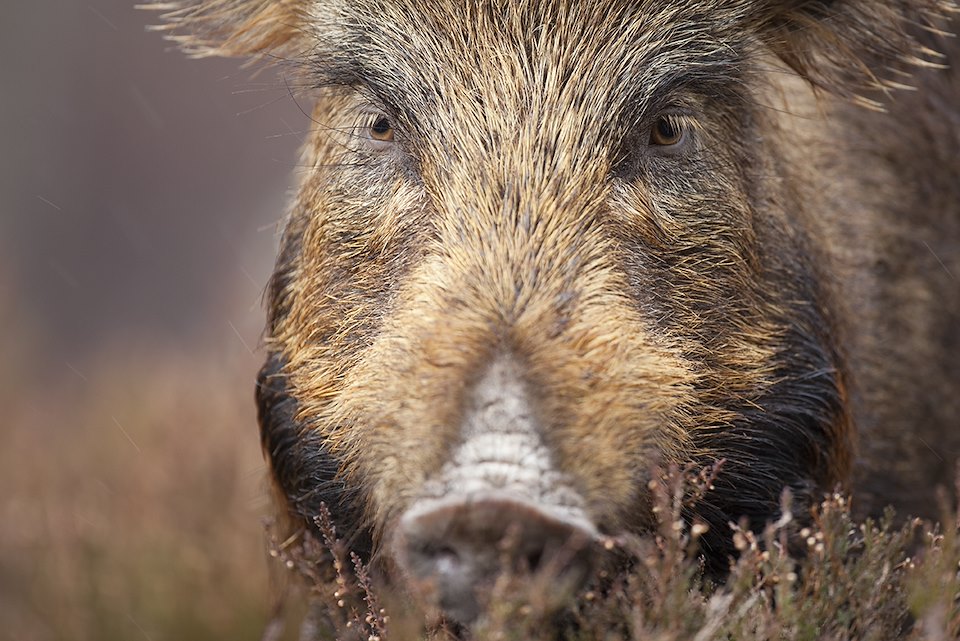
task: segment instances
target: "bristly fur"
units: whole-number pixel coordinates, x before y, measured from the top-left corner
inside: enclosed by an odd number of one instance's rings
[[[139,6],[146,9],[162,12],[163,24],[153,28],[167,34],[168,39],[180,46],[183,51],[192,57],[225,56],[289,56],[303,52],[304,35],[302,31],[307,3],[300,0],[207,0],[176,2],[151,0]]]
[[[892,2],[869,0],[716,0],[703,2],[704,12],[736,19],[738,28],[752,31],[796,72],[820,88],[858,101],[867,106],[880,107],[878,101],[862,97],[861,93],[903,87],[903,76],[893,65],[926,66],[942,63],[942,54],[918,43],[918,29],[940,33],[945,20],[959,9],[953,0],[896,0]],[[304,0],[193,0],[177,1],[149,0],[140,7],[161,12],[164,24],[157,27],[190,56],[261,56],[268,53],[284,57],[309,50],[313,44],[307,26],[312,10]],[[325,3],[335,7],[339,2],[319,3],[317,11],[322,15]],[[634,0],[633,5],[655,4],[649,0]]]
[[[459,442],[465,396],[497,353],[510,352],[533,395],[544,442],[604,533],[650,527],[648,480],[655,463],[725,464],[696,516],[712,526],[703,541],[709,566],[722,571],[731,550],[728,522],[746,519],[753,528],[776,516],[784,488],[792,490],[797,515],[837,485],[852,484],[867,511],[891,502],[915,512],[931,508],[929,487],[949,475],[960,448],[955,422],[960,412],[960,289],[952,275],[960,273],[960,74],[933,68],[960,49],[941,37],[957,7],[946,0],[476,0],[337,0],[311,2],[203,1],[147,5],[164,11],[171,36],[193,55],[276,55],[297,61],[317,93],[316,124],[302,152],[303,175],[270,288],[269,358],[257,390],[264,447],[286,506],[300,523],[308,523],[320,499],[375,549]],[[685,145],[654,146],[651,133],[661,117],[686,131]],[[372,135],[370,122],[383,118],[391,127],[388,141]],[[910,81],[923,91],[891,92]]]
[[[757,31],[768,46],[795,71],[818,87],[835,94],[856,100],[865,106],[877,108],[881,103],[862,94],[904,87],[904,70],[895,68],[938,65],[945,61],[941,53],[923,45],[922,31],[941,33],[946,19],[958,9],[953,0],[895,0],[888,2],[873,0],[854,1],[834,0],[765,0],[756,3],[755,17],[758,23]]]

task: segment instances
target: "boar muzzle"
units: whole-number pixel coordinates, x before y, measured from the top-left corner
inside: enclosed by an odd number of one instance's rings
[[[471,624],[483,610],[484,595],[490,591],[501,574],[543,573],[550,581],[550,588],[557,595],[567,594],[581,586],[589,576],[599,556],[600,547],[592,527],[587,524],[550,514],[540,507],[502,495],[490,495],[472,499],[440,502],[425,509],[417,507],[405,514],[401,521],[396,540],[395,556],[413,588],[454,620],[464,624]]]

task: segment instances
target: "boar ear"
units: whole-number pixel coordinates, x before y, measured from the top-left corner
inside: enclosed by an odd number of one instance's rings
[[[153,0],[139,6],[145,9],[160,11],[163,23],[152,28],[166,33],[168,39],[176,43],[184,52],[193,57],[221,56],[234,57],[261,57],[266,56],[289,57],[305,48],[304,26],[306,22],[306,7],[310,4],[301,0],[188,0],[177,2],[166,2]]]
[[[827,91],[875,107],[880,104],[862,96],[864,92],[902,87],[909,66],[937,66],[943,57],[931,47],[935,34],[943,34],[942,26],[958,8],[954,0],[892,0],[886,3],[875,0],[762,0],[755,5],[761,38],[785,63],[814,85]]]

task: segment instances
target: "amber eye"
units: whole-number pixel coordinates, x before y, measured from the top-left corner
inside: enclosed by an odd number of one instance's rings
[[[376,141],[386,143],[394,141],[394,129],[390,119],[382,115],[376,117],[374,121],[369,125],[368,130],[370,138]]]
[[[684,139],[684,130],[682,125],[675,117],[669,116],[660,116],[654,124],[651,130],[649,144],[653,146],[671,146],[679,144]]]

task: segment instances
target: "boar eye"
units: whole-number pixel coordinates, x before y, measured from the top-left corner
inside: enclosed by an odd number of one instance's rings
[[[395,133],[393,125],[388,117],[382,114],[373,116],[366,128],[366,134],[371,141],[380,144],[386,144],[394,142]]]
[[[651,129],[649,144],[651,146],[661,146],[666,147],[678,145],[685,139],[685,130],[682,123],[675,117],[667,115],[658,118]]]

